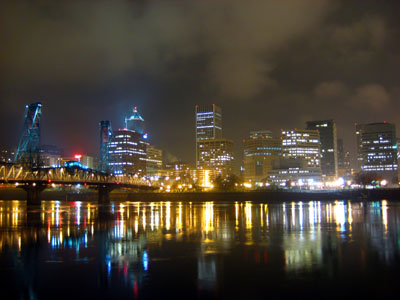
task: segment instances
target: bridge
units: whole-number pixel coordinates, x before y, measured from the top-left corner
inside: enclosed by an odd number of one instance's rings
[[[100,131],[100,162],[98,170],[87,168],[79,164],[68,164],[64,166],[50,167],[44,167],[40,157],[40,133],[41,103],[35,103],[26,106],[24,129],[15,156],[14,163],[0,163],[0,183],[21,188],[26,191],[28,204],[40,204],[41,200],[40,196],[42,191],[55,185],[81,185],[90,187],[98,190],[99,202],[103,203],[107,203],[110,199],[109,195],[112,190],[119,188],[127,188],[139,190],[152,190],[157,189],[148,181],[136,175],[114,175],[108,167],[108,153],[107,149],[111,136],[111,129],[108,121],[102,121]]]

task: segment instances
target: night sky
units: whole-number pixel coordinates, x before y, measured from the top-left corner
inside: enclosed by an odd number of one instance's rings
[[[195,152],[194,134],[195,130],[194,110],[195,104],[217,104],[223,108],[223,135],[236,141],[236,158],[242,159],[242,139],[247,137],[251,130],[271,129],[278,137],[281,128],[304,128],[307,120],[335,118],[338,128],[338,136],[344,138],[345,148],[355,150],[354,123],[388,121],[400,125],[400,1],[364,1],[312,0],[294,1],[240,0],[86,1],[1,1],[0,5],[0,74],[0,146],[16,146],[22,129],[24,104],[39,101],[43,102],[42,129],[42,144],[57,144],[68,154],[79,152],[97,155],[99,142],[98,124],[100,120],[110,120],[114,129],[123,128],[123,119],[136,104],[145,120],[150,142],[184,161],[194,162]]]

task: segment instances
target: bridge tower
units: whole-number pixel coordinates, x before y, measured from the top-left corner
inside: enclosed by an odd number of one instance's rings
[[[20,139],[16,153],[14,158],[14,162],[23,166],[31,168],[36,168],[40,166],[40,130],[41,110],[42,104],[38,102],[26,106],[25,113],[25,119],[23,131]]]
[[[111,141],[112,137],[112,133],[111,122],[107,120],[100,122],[100,150],[99,171],[108,173],[109,171],[109,145]]]

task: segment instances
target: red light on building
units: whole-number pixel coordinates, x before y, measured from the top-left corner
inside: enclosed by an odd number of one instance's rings
[[[75,154],[74,157],[76,159],[80,162],[81,157],[82,159],[82,154]]]

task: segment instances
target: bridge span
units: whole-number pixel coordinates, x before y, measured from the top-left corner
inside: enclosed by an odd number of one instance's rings
[[[0,184],[4,184],[23,189],[27,194],[27,200],[28,204],[40,204],[41,200],[40,196],[42,191],[55,185],[79,185],[91,187],[98,191],[98,199],[100,203],[105,203],[109,202],[109,195],[112,190],[119,188],[127,188],[137,190],[153,190],[158,189],[149,182],[135,175],[131,176],[123,175],[124,176],[110,175],[96,170],[80,167],[82,166],[42,168],[25,168],[19,165],[10,163],[0,163]]]

